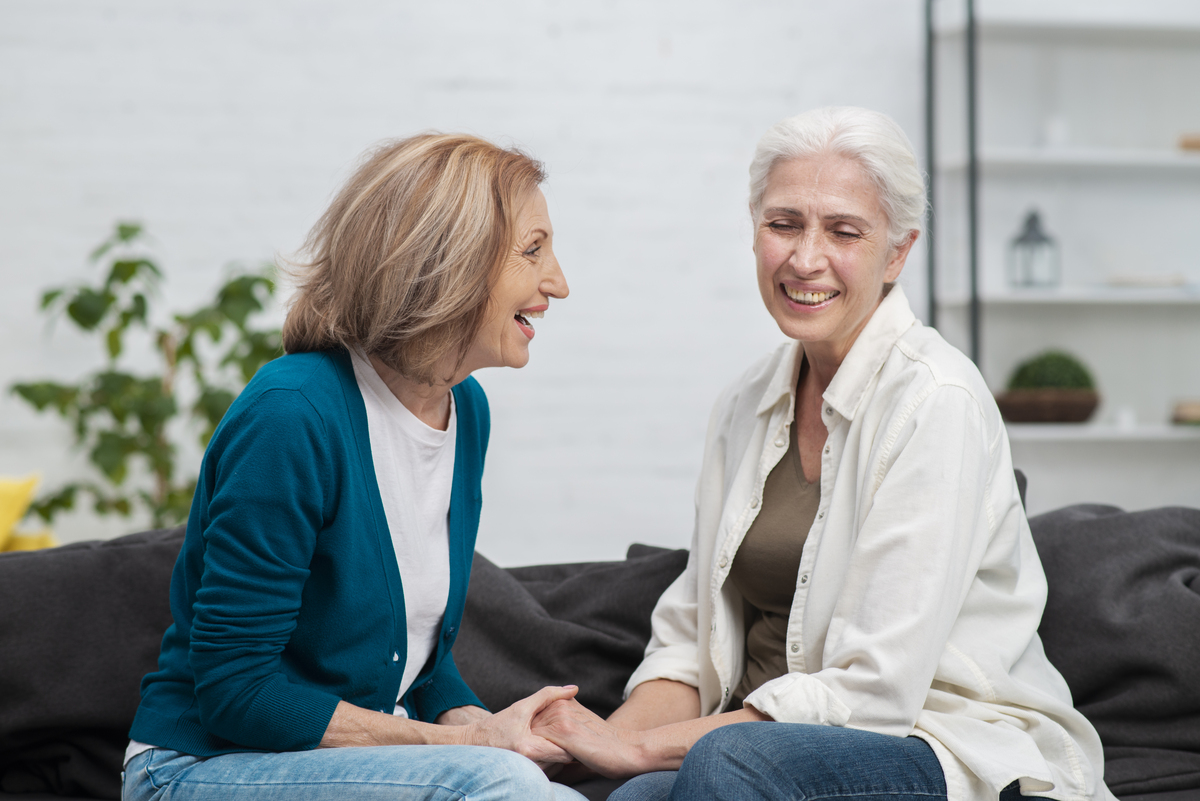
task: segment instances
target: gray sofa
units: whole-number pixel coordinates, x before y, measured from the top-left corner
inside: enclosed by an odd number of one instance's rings
[[[1067,678],[1077,705],[1096,725],[1105,744],[1108,784],[1123,801],[1195,801],[1200,798],[1200,510],[1174,507],[1130,514],[1111,507],[1077,505],[1030,520],[1049,577],[1050,595],[1041,630],[1047,653]],[[182,538],[178,528],[36,552],[0,555],[0,800],[118,798],[120,764],[142,674],[154,667],[161,635],[169,621],[167,594],[171,569]],[[686,553],[634,545],[624,561],[500,569],[477,554],[464,622],[454,652],[463,675],[487,705],[499,709],[547,684],[579,683],[580,701],[604,716],[619,704],[624,682],[639,660],[649,635],[649,616],[657,597],[686,564]],[[583,790],[589,797],[604,798],[614,783],[596,779]]]

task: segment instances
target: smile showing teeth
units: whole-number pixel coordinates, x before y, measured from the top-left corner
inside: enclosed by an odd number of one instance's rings
[[[532,319],[540,319],[544,317],[545,312],[541,311],[525,310],[514,315],[514,319],[523,325],[533,330],[533,326],[530,321]]]
[[[805,292],[791,289],[785,285],[783,287],[788,296],[793,301],[805,305],[817,305],[839,294],[837,291],[829,292]]]

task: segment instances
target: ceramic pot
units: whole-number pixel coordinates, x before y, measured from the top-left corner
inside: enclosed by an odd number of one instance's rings
[[[1081,423],[1089,419],[1099,403],[1099,394],[1092,389],[1038,388],[1008,390],[997,397],[997,402],[1005,421],[1016,423]]]

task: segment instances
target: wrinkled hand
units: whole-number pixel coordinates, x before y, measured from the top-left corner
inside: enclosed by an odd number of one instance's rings
[[[573,698],[578,688],[574,686],[561,687],[546,687],[534,694],[489,717],[477,720],[464,726],[463,743],[503,748],[513,751],[527,757],[544,770],[558,764],[564,764],[572,761],[571,755],[555,744],[532,731],[532,720],[551,704],[566,701]]]
[[[435,723],[442,725],[457,725],[464,726],[479,720],[485,719],[492,716],[492,713],[478,706],[462,706],[446,710],[436,717]]]
[[[533,733],[554,743],[572,755],[576,760],[592,770],[610,778],[624,778],[644,773],[640,739],[644,733],[616,728],[572,699],[552,702],[534,718],[532,724]]]

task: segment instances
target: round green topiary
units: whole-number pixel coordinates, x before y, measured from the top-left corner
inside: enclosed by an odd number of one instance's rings
[[[1075,358],[1063,352],[1051,350],[1043,353],[1019,365],[1009,380],[1008,389],[1058,388],[1087,389],[1094,389],[1094,381],[1089,371]]]

